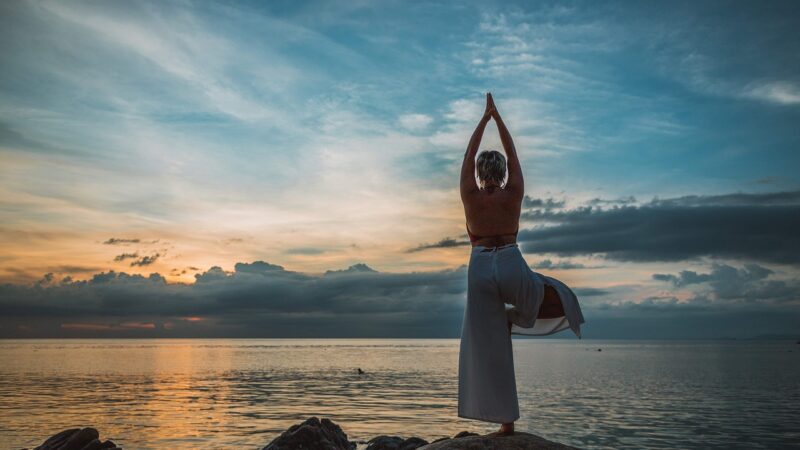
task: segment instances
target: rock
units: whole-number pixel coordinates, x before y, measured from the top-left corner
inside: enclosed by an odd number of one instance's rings
[[[414,450],[429,443],[423,439],[416,437],[411,437],[407,439],[401,438],[403,437],[382,435],[374,438],[367,442],[367,446],[365,450]]]
[[[435,442],[422,447],[418,450],[576,450],[575,448],[547,440],[538,436],[523,432],[516,432],[510,435],[499,435],[495,433],[482,436],[472,436],[456,437]]]
[[[112,441],[108,440],[101,442],[99,439],[99,432],[94,428],[89,427],[81,429],[79,428],[65,430],[54,435],[49,438],[42,444],[33,450],[94,450],[115,449],[119,449]]]
[[[327,418],[321,420],[316,417],[312,417],[299,424],[293,425],[279,436],[262,449],[265,450],[352,450],[356,447],[354,443],[350,442],[345,434],[340,427]]]
[[[473,436],[479,436],[479,434],[471,432],[466,431],[462,431],[455,435],[453,438],[456,439],[464,437]]]
[[[551,450],[577,450],[573,447],[552,442],[538,436],[523,432],[516,432],[511,435],[500,435],[496,433],[484,435],[463,431],[450,438],[441,438],[430,443],[418,437],[403,438],[396,436],[380,435],[369,440],[365,450]],[[293,425],[267,445],[263,450],[355,450],[356,444],[348,440],[347,436],[340,427],[327,418],[312,417],[300,423]],[[121,450],[111,440],[100,441],[98,431],[93,428],[76,428],[63,431],[52,436],[33,450]]]

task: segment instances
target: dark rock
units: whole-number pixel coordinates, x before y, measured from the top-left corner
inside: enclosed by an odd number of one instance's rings
[[[407,439],[401,438],[403,437],[382,435],[374,438],[367,442],[366,450],[414,450],[424,445],[428,444],[428,442],[418,437],[411,437]]]
[[[82,450],[101,450],[101,446],[102,444],[100,440],[98,439],[94,439],[84,446],[79,449]]]
[[[97,439],[99,437],[99,433],[96,429],[87,427],[73,434],[58,450],[81,450],[93,440]]]
[[[60,432],[52,436],[46,440],[42,445],[38,446],[35,450],[46,450],[58,448],[61,445],[74,433],[80,431],[79,427],[72,429],[68,429]]]
[[[479,434],[471,432],[466,431],[462,431],[455,435],[453,438],[456,439],[464,437],[473,436],[479,436]]]
[[[119,448],[111,441],[100,442],[99,437],[99,432],[94,428],[88,427],[82,429],[78,428],[65,430],[54,435],[49,438],[42,444],[33,450],[92,450],[115,449]]]
[[[482,436],[472,436],[456,437],[432,443],[422,447],[418,450],[576,450],[575,448],[547,440],[538,436],[522,432],[516,432],[509,435],[501,435],[494,433]]]
[[[301,423],[293,425],[279,436],[267,445],[263,450],[351,450],[355,449],[355,444],[349,441],[346,435],[339,426],[325,417],[321,420],[316,417],[312,417]]]
[[[442,438],[429,443],[423,439],[416,437],[404,438],[396,436],[380,435],[368,441],[366,450],[545,450],[577,450],[573,447],[553,442],[537,436],[522,432],[516,432],[510,435],[500,435],[496,433],[481,436],[471,432],[463,431],[450,438]],[[349,441],[347,436],[338,425],[326,418],[311,417],[303,422],[292,426],[267,445],[263,450],[355,450],[356,444]],[[119,449],[111,440],[100,442],[98,430],[91,428],[76,428],[63,431],[52,436],[33,450],[94,450]]]

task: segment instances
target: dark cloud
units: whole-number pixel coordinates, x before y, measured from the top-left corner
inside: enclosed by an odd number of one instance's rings
[[[753,303],[776,302],[800,302],[800,276],[796,276],[787,280],[767,279],[776,272],[770,269],[754,263],[745,263],[742,268],[737,268],[727,264],[712,262],[710,273],[699,273],[692,271],[681,271],[678,275],[657,273],[652,275],[653,279],[670,282],[674,287],[684,287],[690,285],[708,284],[709,292],[716,300],[739,301]]]
[[[169,283],[158,273],[142,275],[111,271],[98,273],[86,280],[60,279],[50,272],[33,284],[0,284],[0,337],[66,337],[70,336],[167,337],[459,337],[466,291],[466,267],[431,272],[389,273],[376,271],[365,264],[356,264],[342,270],[331,270],[320,276],[291,271],[263,261],[237,263],[231,272],[216,266],[195,275],[195,284]],[[678,295],[639,297],[640,285],[618,285],[610,287],[571,286],[581,302],[587,322],[584,335],[588,337],[719,337],[734,332],[735,326],[717,319],[722,316],[735,318],[740,333],[787,332],[788,318],[798,318],[797,297],[777,296],[756,303],[739,301],[721,288],[728,282],[739,283],[736,291],[747,297],[775,287],[772,273],[762,266],[746,265],[741,268],[719,265],[711,267],[710,278],[703,287],[716,280],[716,291],[698,292],[688,301],[678,301]],[[800,293],[798,285],[785,281],[784,287]],[[763,322],[765,328],[748,326],[746,320]],[[695,329],[699,317],[708,323],[701,329]],[[770,324],[764,317],[780,318]],[[650,323],[652,327],[642,328],[641,323]]]
[[[285,271],[284,270],[283,266],[271,264],[263,261],[256,261],[252,263],[242,263],[240,262],[235,264],[234,268],[236,273],[265,273]]]
[[[378,273],[378,272],[366,265],[367,264],[359,263],[342,270],[329,270],[325,272],[325,276],[338,275],[358,274],[373,273]]]
[[[655,198],[648,204],[662,206],[732,206],[755,205],[759,206],[782,205],[788,205],[795,206],[800,205],[800,190],[793,191],[784,191],[761,193],[735,193],[715,195],[692,195],[679,197],[668,199],[661,199]]]
[[[800,191],[758,194],[741,193],[706,196],[689,196],[667,199],[655,199],[641,206],[616,206],[607,210],[590,206],[561,211],[538,209],[526,211],[525,216],[529,219],[555,224],[550,226],[542,225],[520,231],[518,240],[526,253],[550,253],[567,256],[578,255],[601,254],[610,259],[625,261],[681,261],[706,256],[720,258],[732,258],[794,264],[800,264]]]
[[[114,257],[114,261],[123,261],[126,259],[135,259],[139,257],[138,252],[133,252],[135,253],[123,253]]]
[[[188,273],[190,271],[199,271],[200,269],[193,266],[188,266],[182,269],[178,268],[174,268],[169,271],[173,275],[180,275]]]
[[[169,331],[161,326],[126,331],[120,324],[133,322],[169,325],[176,336],[318,336],[323,330],[329,336],[406,336],[451,337],[457,335],[463,311],[466,271],[464,267],[434,272],[394,274],[378,272],[362,264],[316,276],[286,270],[277,265],[257,261],[250,263],[237,263],[233,272],[215,266],[196,276],[196,284],[167,283],[158,273],[143,276],[111,271],[96,274],[88,280],[75,281],[67,277],[59,281],[50,273],[37,283],[26,285],[7,284],[0,286],[0,335],[7,335],[21,324],[47,335],[95,335],[99,329],[82,330],[76,324],[97,324],[110,327],[105,335],[115,336],[118,331],[150,336]],[[67,329],[60,328],[61,323],[74,324]]]
[[[325,249],[314,247],[297,247],[295,248],[291,248],[285,251],[286,254],[305,255],[316,255],[325,253],[326,251]]]
[[[677,287],[704,282],[709,280],[712,277],[708,274],[699,274],[693,271],[683,270],[678,275],[668,274],[663,274],[657,273],[652,275],[652,279],[670,282]]]
[[[103,242],[103,244],[110,245],[124,245],[132,243],[140,243],[141,241],[140,239],[136,238],[132,239],[120,238],[115,238],[113,237]]]
[[[144,266],[149,265],[155,262],[161,255],[160,253],[156,253],[154,254],[149,256],[145,256],[135,261],[131,262],[130,266]]]
[[[451,248],[456,247],[467,246],[471,245],[470,241],[462,238],[460,239],[447,237],[435,243],[429,244],[422,244],[416,247],[412,248],[406,251],[409,253],[417,252],[430,249],[443,248]]]
[[[565,260],[554,262],[549,259],[544,259],[536,263],[531,264],[531,268],[535,270],[541,269],[552,270],[560,270],[579,269],[586,268],[585,264],[570,262],[572,261]]]
[[[525,195],[523,199],[520,220],[523,221],[533,220],[544,214],[548,214],[556,210],[562,210],[567,202],[564,200],[557,201],[552,198],[543,199],[541,198],[533,198]]]
[[[565,204],[565,200],[558,201],[551,198],[544,199],[538,198],[533,198],[525,195],[523,199],[522,208],[540,208],[546,210],[559,209],[563,208]]]
[[[582,297],[600,296],[609,295],[612,291],[605,289],[589,287],[576,287],[572,289],[575,294],[579,299]]]
[[[616,199],[607,199],[595,198],[588,201],[587,204],[592,205],[615,204],[629,204],[636,203],[636,198],[632,196],[623,197]]]

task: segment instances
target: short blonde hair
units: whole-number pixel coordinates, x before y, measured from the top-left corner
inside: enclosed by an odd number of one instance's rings
[[[494,150],[487,150],[480,153],[477,158],[476,164],[478,176],[481,182],[481,185],[488,181],[493,181],[498,185],[502,185],[505,178],[506,170],[506,159],[504,155],[498,151]]]

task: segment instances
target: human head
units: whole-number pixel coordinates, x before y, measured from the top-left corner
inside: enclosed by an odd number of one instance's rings
[[[481,152],[477,158],[476,164],[478,176],[482,187],[489,181],[501,186],[504,180],[506,171],[506,160],[504,155],[495,150],[487,150]]]

